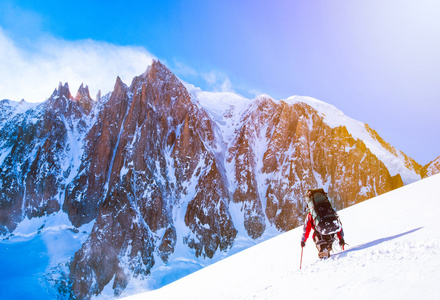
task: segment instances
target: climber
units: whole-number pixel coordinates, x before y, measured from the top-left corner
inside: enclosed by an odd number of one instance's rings
[[[330,252],[332,249],[332,245],[335,240],[335,234],[325,235],[320,234],[315,228],[314,222],[311,213],[308,213],[303,229],[303,233],[301,243],[301,247],[304,247],[309,236],[311,229],[315,230],[314,231],[312,237],[318,250],[318,258],[326,258],[330,257]],[[338,232],[336,234],[339,240],[339,244],[343,250],[345,245],[344,234],[342,229]]]
[[[342,229],[342,225],[337,214],[331,206],[326,194],[323,189],[317,189],[313,190],[308,190],[305,197],[309,212],[307,215],[303,229],[303,233],[301,241],[301,247],[304,247],[312,228],[314,231],[312,236],[318,250],[318,254],[319,258],[326,258],[330,257],[330,252],[332,249],[332,245],[335,240],[335,234],[338,238],[340,247],[343,249],[346,244],[344,240],[344,233]]]

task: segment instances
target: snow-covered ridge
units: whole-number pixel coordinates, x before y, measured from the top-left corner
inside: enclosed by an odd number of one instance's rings
[[[440,156],[439,156],[424,167],[421,172],[423,178],[431,176],[440,172]]]
[[[311,97],[299,96],[292,96],[285,101],[292,104],[300,102],[305,103],[318,111],[323,116],[326,123],[331,127],[345,126],[350,134],[356,139],[362,140],[370,151],[380,159],[386,166],[390,172],[391,177],[397,174],[400,174],[404,183],[407,184],[420,180],[421,176],[413,170],[408,169],[405,165],[402,151],[397,150],[395,151],[399,154],[396,156],[383,147],[368,131],[365,123],[346,116],[341,110],[332,105]]]
[[[0,107],[3,111],[3,115],[7,115],[9,117],[7,118],[12,118],[16,115],[23,113],[30,109],[39,105],[41,103],[29,103],[24,100],[19,101],[14,101],[6,99],[0,101]]]
[[[223,123],[223,114],[228,110],[233,109],[236,114],[239,114],[250,104],[251,100],[237,94],[229,92],[209,92],[203,91],[190,85],[186,85],[186,87],[193,96],[200,104],[204,109],[208,111],[216,122]]]
[[[325,283],[325,299],[411,299],[421,297],[425,299],[437,299],[440,289],[436,281],[440,274],[440,239],[438,235],[437,216],[440,212],[440,174],[428,178],[353,206],[339,212],[344,225],[345,239],[349,246],[342,253],[337,245],[329,260],[320,261],[317,256],[317,250],[309,238],[303,253],[302,269],[299,269],[301,253],[300,240],[303,228],[297,228],[232,256],[192,274],[158,290],[125,298],[129,300],[146,299],[288,299],[293,295],[299,298],[322,298],[324,291],[317,287],[317,283]],[[419,199],[424,199],[424,206],[420,205]]]
[[[283,100],[277,100],[268,95],[261,95],[252,100],[250,100],[234,93],[225,93],[205,92],[190,85],[186,85],[187,88],[198,101],[202,107],[206,110],[217,123],[222,130],[226,140],[232,135],[235,130],[235,125],[239,124],[238,120],[249,105],[254,101],[264,98],[273,100],[275,102],[283,101],[289,104],[304,103],[312,107],[323,117],[326,124],[333,128],[340,126],[345,126],[354,139],[359,139],[363,141],[368,149],[383,162],[388,169],[391,176],[400,174],[405,185],[422,179],[419,174],[405,165],[405,158],[403,152],[396,149],[397,156],[384,148],[379,141],[374,138],[367,129],[366,124],[362,122],[346,116],[341,110],[332,105],[314,98],[305,96],[293,96]],[[225,119],[225,115],[229,117]]]
[[[252,101],[242,96],[229,92],[207,92],[186,83],[185,86],[192,96],[193,100],[201,106],[216,123],[219,127],[220,140],[227,143],[231,141],[234,135],[235,130],[238,125],[241,116],[246,109],[252,102]]]

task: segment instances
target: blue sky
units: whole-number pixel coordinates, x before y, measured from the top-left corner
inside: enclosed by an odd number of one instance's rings
[[[83,80],[94,93],[100,88],[104,93],[111,90],[117,74],[128,84],[132,77],[141,73],[153,56],[161,60],[182,79],[203,89],[212,91],[227,90],[252,98],[263,92],[279,100],[294,95],[307,95],[334,105],[351,117],[367,123],[387,141],[424,165],[440,155],[440,1],[389,1],[385,0],[329,1],[252,1],[248,0],[234,1],[64,1],[0,0],[0,97],[15,100],[41,101],[48,97],[60,81],[68,81],[73,93]]]

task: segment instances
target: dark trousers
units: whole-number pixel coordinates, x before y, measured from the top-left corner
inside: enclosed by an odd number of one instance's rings
[[[332,245],[335,239],[334,234],[328,235],[321,235],[320,233],[316,232],[315,231],[313,238],[317,248],[319,252],[321,252],[327,249],[329,251],[333,250],[332,249]]]

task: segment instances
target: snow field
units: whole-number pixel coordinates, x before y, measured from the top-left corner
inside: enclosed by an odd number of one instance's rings
[[[150,299],[261,299],[312,299],[316,297],[327,299],[438,299],[440,291],[440,286],[437,282],[440,277],[440,237],[437,217],[440,213],[440,175],[436,175],[348,208],[339,213],[344,227],[345,239],[349,246],[342,252],[335,251],[329,259],[321,261],[317,256],[317,250],[309,237],[303,254],[302,269],[299,269],[301,253],[300,240],[303,228],[297,228],[227,258],[155,291],[128,297],[129,300]]]

